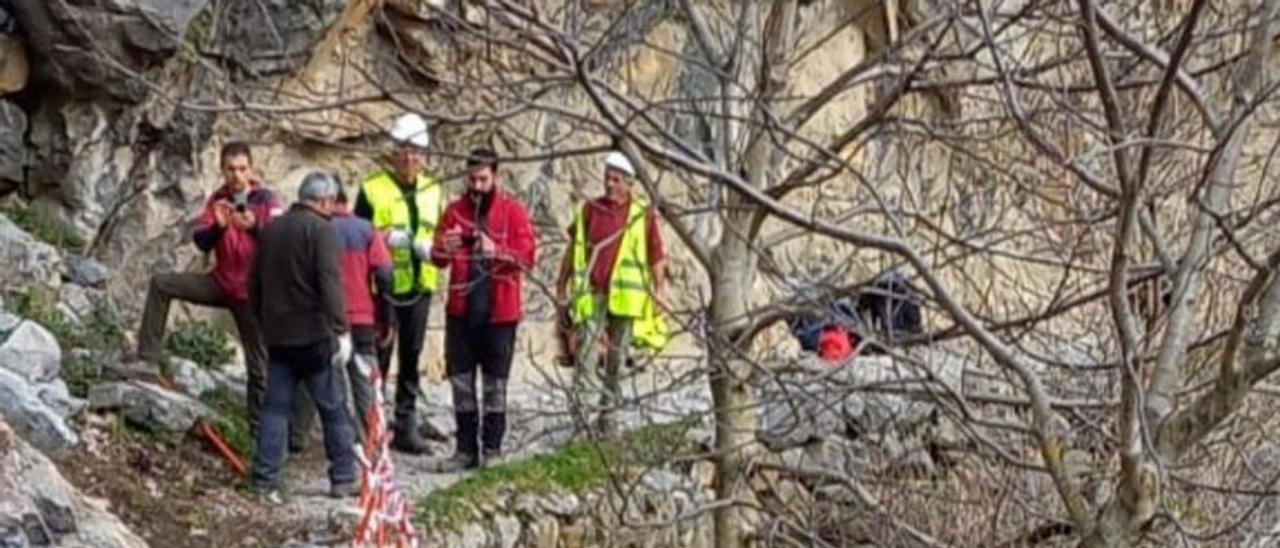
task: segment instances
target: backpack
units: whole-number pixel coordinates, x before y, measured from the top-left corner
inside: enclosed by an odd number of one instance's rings
[[[919,292],[914,287],[906,276],[897,270],[892,270],[877,278],[870,292],[862,294],[858,307],[865,311],[871,322],[885,341],[891,343],[901,336],[922,332],[922,318]]]

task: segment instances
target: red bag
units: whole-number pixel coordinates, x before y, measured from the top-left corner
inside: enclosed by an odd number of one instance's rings
[[[819,338],[818,349],[818,354],[824,361],[839,361],[847,358],[853,353],[853,342],[850,332],[843,326],[825,326]]]

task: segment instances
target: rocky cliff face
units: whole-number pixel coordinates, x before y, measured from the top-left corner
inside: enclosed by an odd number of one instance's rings
[[[109,512],[105,500],[88,498],[64,479],[49,459],[13,431],[4,419],[0,417],[0,492],[5,493],[0,499],[0,545],[17,547],[36,546],[80,546],[88,548],[144,548],[148,545]]]

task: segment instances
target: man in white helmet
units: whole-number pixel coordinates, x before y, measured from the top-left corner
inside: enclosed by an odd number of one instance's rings
[[[390,365],[393,348],[398,340],[398,374],[396,378],[393,449],[414,454],[429,454],[429,448],[416,426],[416,401],[419,393],[419,358],[424,345],[430,301],[439,284],[439,270],[430,262],[432,241],[445,204],[444,189],[426,170],[426,153],[430,140],[426,121],[414,112],[395,118],[388,131],[395,148],[390,161],[391,169],[376,172],[361,184],[354,211],[355,215],[367,219],[385,238],[393,262],[391,295],[379,295],[383,306],[392,306],[394,326],[387,326],[379,338],[379,365],[385,377]]]
[[[655,212],[632,193],[636,171],[630,160],[620,152],[611,152],[605,159],[604,196],[585,203],[576,212],[569,233],[572,242],[566,251],[557,282],[557,300],[567,307],[577,334],[574,390],[577,418],[607,436],[617,434],[613,408],[619,400],[619,371],[628,358],[629,346],[648,346],[648,331],[636,329],[655,314],[656,303],[665,302],[665,255]],[[603,373],[598,366],[602,347],[605,356]]]

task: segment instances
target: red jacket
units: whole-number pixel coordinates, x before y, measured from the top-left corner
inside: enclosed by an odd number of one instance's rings
[[[522,318],[522,273],[535,265],[536,247],[532,224],[524,207],[505,193],[495,190],[487,221],[486,233],[495,243],[497,250],[493,267],[491,323],[514,323]],[[465,317],[468,285],[472,251],[468,246],[464,246],[451,255],[444,251],[444,236],[450,232],[460,229],[469,236],[475,230],[473,202],[465,196],[449,204],[444,212],[442,220],[436,229],[431,260],[439,268],[449,267],[449,290],[446,312],[448,316]]]
[[[212,274],[215,283],[227,300],[245,302],[249,299],[248,280],[257,251],[257,234],[269,224],[273,218],[282,212],[276,194],[256,180],[250,186],[247,202],[248,209],[256,216],[256,226],[247,231],[240,229],[229,223],[225,228],[217,226],[214,214],[214,204],[221,199],[234,203],[235,197],[225,184],[209,197],[200,216],[196,221],[193,241],[204,252],[214,252],[216,264]]]
[[[343,245],[343,254],[341,267],[348,321],[351,326],[375,326],[377,308],[371,290],[375,286],[370,280],[377,280],[378,292],[388,292],[391,286],[392,260],[384,240],[367,220],[354,216],[344,208],[336,208],[332,213],[331,222],[338,233]]]

